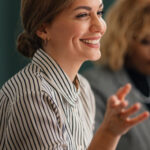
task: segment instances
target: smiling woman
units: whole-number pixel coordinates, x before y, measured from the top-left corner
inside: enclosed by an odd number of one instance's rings
[[[45,52],[49,54],[54,59],[58,62],[60,66],[70,77],[73,82],[75,75],[78,71],[82,63],[86,61],[87,60],[96,60],[100,58],[100,44],[99,42],[106,29],[106,25],[101,16],[102,16],[102,11],[103,7],[102,3],[99,2],[101,1],[93,1],[92,3],[88,0],[85,2],[85,1],[79,2],[81,1],[75,1],[73,5],[64,10],[59,14],[56,17],[52,23],[42,24],[37,31],[37,36],[44,40],[45,40],[49,41],[47,43],[43,45]]]
[[[83,150],[87,149],[92,150],[114,150],[122,134],[128,131],[131,127],[148,118],[149,112],[144,112],[138,116],[132,119],[127,118],[140,108],[138,104],[133,105],[130,109],[126,109],[127,104],[125,97],[130,90],[130,85],[128,84],[118,90],[119,91],[109,98],[105,118],[101,126],[94,137],[93,136],[95,109],[95,102],[93,94],[87,80],[78,73],[78,71],[83,62],[89,60],[93,61],[99,59],[101,55],[100,50],[100,40],[106,29],[106,24],[102,18],[103,4],[101,0],[61,0],[57,1],[53,0],[45,0],[44,2],[40,0],[22,0],[21,7],[21,15],[24,31],[18,36],[18,50],[25,56],[32,58],[32,62],[5,83],[0,91],[0,117],[1,122],[0,127],[0,138],[1,140],[0,149],[30,150],[45,149],[51,149],[60,150],[64,149],[73,150]]]

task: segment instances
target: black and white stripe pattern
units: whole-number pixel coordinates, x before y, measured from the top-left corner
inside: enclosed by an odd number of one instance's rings
[[[85,150],[88,146],[91,141],[94,123],[95,109],[94,98],[92,92],[88,83],[81,75],[77,75],[80,85],[78,91],[74,85],[63,71],[55,61],[51,58],[42,50],[38,50],[35,54],[31,63],[13,77],[4,85],[0,91],[0,150],[45,150],[62,150],[66,149],[71,150]]]

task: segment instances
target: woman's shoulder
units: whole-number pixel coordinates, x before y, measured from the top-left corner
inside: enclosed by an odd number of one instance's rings
[[[21,93],[25,93],[32,92],[40,91],[41,87],[42,73],[40,69],[41,68],[39,68],[35,65],[31,63],[30,63],[12,77],[2,86],[1,90],[8,98],[11,97],[11,98],[17,96],[17,95],[21,95]]]

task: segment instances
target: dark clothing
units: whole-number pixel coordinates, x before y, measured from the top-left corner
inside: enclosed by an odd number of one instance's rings
[[[136,115],[144,111],[148,110],[147,106],[150,101],[150,97],[145,96],[139,87],[139,86],[135,85],[130,76],[126,71],[124,68],[119,71],[114,72],[107,67],[103,66],[98,67],[92,68],[82,74],[88,79],[90,83],[95,95],[96,101],[96,129],[98,129],[99,125],[102,123],[104,115],[106,108],[107,99],[117,91],[120,87],[125,85],[127,83],[131,83],[132,87],[131,92],[127,95],[126,99],[129,101],[129,105],[132,105],[136,103],[136,102],[140,102],[142,106],[140,110],[134,115]],[[144,121],[145,122],[139,124],[130,130],[123,136],[121,138],[117,147],[117,150],[149,150],[150,148],[150,119],[148,119]],[[143,80],[143,82],[141,86],[144,87],[145,82]],[[136,79],[140,81],[140,77]],[[144,89],[148,90],[147,86]],[[150,88],[149,91],[147,92],[150,92]]]

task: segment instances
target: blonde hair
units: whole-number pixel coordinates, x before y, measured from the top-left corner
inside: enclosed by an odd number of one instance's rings
[[[125,58],[127,54],[129,51],[128,47],[131,40],[135,37],[140,40],[141,39],[147,34],[148,34],[148,30],[150,33],[150,0],[144,0],[146,1],[140,0],[117,0],[110,8],[107,12],[105,18],[107,25],[107,30],[103,37],[101,41],[101,47],[102,59],[100,59],[98,63],[101,63],[109,66],[110,69],[115,70],[119,70],[124,64]]]

